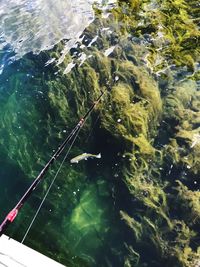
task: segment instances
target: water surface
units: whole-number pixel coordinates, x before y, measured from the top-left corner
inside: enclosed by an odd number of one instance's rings
[[[1,220],[16,203],[59,145],[99,95],[101,90],[105,90],[104,97],[86,122],[63,165],[45,202],[24,242],[31,247],[68,266],[194,266],[198,266],[199,245],[199,151],[199,66],[198,42],[193,47],[194,39],[198,40],[198,14],[192,11],[196,3],[181,5],[180,15],[175,2],[169,11],[168,2],[152,1],[145,3],[131,3],[108,1],[95,3],[91,1],[60,1],[56,2],[41,0],[30,1],[20,0],[16,1],[0,2],[0,130],[0,216]],[[21,241],[44,195],[56,173],[69,147],[49,171],[7,232],[12,237]],[[101,152],[102,158],[82,161],[78,164],[70,164],[70,159],[84,152],[97,154]],[[181,22],[175,26],[174,21],[182,20],[182,14],[187,22],[182,28]]]

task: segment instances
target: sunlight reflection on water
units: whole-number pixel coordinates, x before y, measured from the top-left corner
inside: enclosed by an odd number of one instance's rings
[[[59,0],[55,2],[52,0],[34,0],[30,1],[26,0],[11,0],[9,1],[0,1],[0,18],[1,22],[0,27],[0,50],[4,49],[8,47],[15,52],[14,59],[18,59],[27,53],[30,52],[37,54],[41,51],[52,48],[55,44],[64,39],[71,40],[71,42],[66,42],[66,45],[73,46],[73,45],[87,26],[94,20],[94,14],[91,1],[76,0],[76,2]]]

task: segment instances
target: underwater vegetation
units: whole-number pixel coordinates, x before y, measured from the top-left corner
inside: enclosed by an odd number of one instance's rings
[[[128,32],[135,36],[142,37],[144,41],[149,48],[149,54],[147,55],[147,59],[154,72],[165,68],[170,64],[174,64],[177,66],[187,66],[192,72],[195,68],[195,64],[199,61],[199,40],[200,36],[199,29],[199,16],[198,12],[199,10],[198,1],[186,1],[182,0],[172,1],[119,1],[119,9],[116,11],[121,20],[125,22],[123,26],[125,32],[128,28]]]
[[[200,118],[199,64],[200,58],[199,8],[198,1],[149,1],[118,1],[115,7],[108,11],[109,16],[105,16],[102,10],[95,6],[96,18],[83,33],[83,40],[70,50],[67,56],[58,64],[64,45],[62,41],[49,51],[43,52],[36,56],[28,55],[3,72],[5,84],[1,89],[5,94],[1,96],[0,131],[0,148],[19,171],[17,178],[12,177],[16,183],[23,177],[23,186],[34,177],[51,155],[50,149],[55,149],[70,129],[88,109],[93,101],[104,91],[103,99],[92,115],[86,122],[70,153],[71,158],[85,152],[97,153],[101,152],[102,158],[98,163],[94,160],[71,166],[69,160],[64,164],[55,185],[30,233],[27,237],[26,243],[68,266],[158,267],[162,266],[183,267],[198,267],[200,262]],[[41,195],[45,193],[49,183],[59,166],[58,162],[35,195],[34,199],[26,206],[18,220],[19,224],[33,215],[31,209],[36,209]],[[43,68],[40,66],[52,58],[56,59],[54,63]],[[13,234],[19,240],[27,225],[23,226],[22,232]],[[94,36],[98,36],[91,46]],[[20,69],[16,74],[14,67]],[[83,54],[86,60],[82,62]]]

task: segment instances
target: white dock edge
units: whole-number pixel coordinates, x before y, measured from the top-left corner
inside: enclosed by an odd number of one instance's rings
[[[63,267],[65,266],[61,264],[36,251],[28,247],[13,239],[11,239],[7,236],[3,234],[0,238],[0,267]]]

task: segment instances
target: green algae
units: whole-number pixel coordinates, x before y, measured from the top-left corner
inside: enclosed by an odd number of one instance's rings
[[[128,158],[122,164],[122,176],[129,191],[129,197],[137,203],[120,212],[121,216],[133,233],[134,240],[127,248],[127,254],[124,261],[124,266],[144,266],[148,264],[152,266],[169,266],[192,266],[199,258],[197,249],[191,247],[192,241],[197,234],[195,229],[180,215],[176,215],[176,221],[172,215],[173,207],[172,202],[177,201],[188,207],[186,216],[189,217],[190,200],[182,199],[169,191],[171,184],[165,176],[169,171],[170,164],[166,165],[168,161],[175,166],[188,169],[195,175],[199,174],[198,167],[198,143],[194,143],[194,136],[200,132],[195,127],[198,123],[198,94],[195,81],[187,80],[169,89],[169,93],[162,99],[157,83],[140,61],[143,54],[135,53],[137,46],[126,42],[119,44],[125,49],[117,48],[111,56],[107,57],[102,55],[99,40],[99,51],[93,48],[93,56],[83,66],[81,70],[75,70],[82,75],[86,73],[91,79],[82,78],[85,90],[92,87],[96,96],[103,85],[105,91],[104,100],[97,109],[100,116],[100,122],[102,131],[108,132],[116,141],[123,145],[121,152]],[[168,64],[175,63],[177,67],[183,65],[194,70],[194,59],[198,58],[198,51],[191,56],[185,52],[180,52],[181,46],[187,40],[179,35],[177,43],[174,38],[180,29],[173,30],[174,20],[181,15],[187,17],[187,13],[178,13],[168,21],[166,3],[162,3],[162,12],[155,10],[140,29],[136,30],[139,36],[145,33],[154,35],[162,23],[165,40],[156,44],[157,46],[167,44],[166,49],[161,50],[161,59],[169,57]],[[122,7],[126,6],[125,15],[120,7],[112,12],[115,22],[120,19],[123,23],[119,35],[124,40],[136,25],[137,13],[146,4],[133,1],[130,5],[131,9],[123,2]],[[153,143],[158,134],[162,120],[169,122],[169,131],[172,135],[165,147],[159,150]],[[152,69],[158,70],[165,67],[166,63],[154,66],[157,54],[151,62],[150,57],[157,52],[149,46],[150,53],[148,57]],[[193,31],[193,35],[188,33],[188,40],[199,34],[195,25],[191,23],[186,31]],[[152,256],[146,261],[144,250],[152,250]],[[106,49],[109,42],[106,38],[102,38]],[[118,81],[109,81],[116,76],[120,77]],[[170,10],[174,11],[177,7],[174,3]],[[75,209],[74,214],[79,213],[79,209]],[[87,99],[81,102],[87,105]],[[81,99],[80,95],[76,93],[76,97]],[[182,188],[178,187],[179,193]],[[147,10],[146,14],[151,15]],[[184,3],[181,8],[185,8]],[[162,174],[161,170],[166,170]],[[184,148],[182,145],[184,139]],[[80,217],[84,219],[85,215]]]
[[[178,66],[187,66],[190,70],[194,71],[196,59],[198,62],[199,54],[199,28],[196,20],[191,18],[191,13],[195,15],[198,9],[193,2],[179,0],[181,1],[153,1],[152,3],[149,1],[119,1],[119,8],[115,15],[124,22],[125,28],[123,32],[130,31],[135,33],[140,37],[144,34],[149,34],[152,38],[153,42],[149,43],[149,53],[147,58],[152,68],[156,71],[166,65],[167,62],[172,64],[174,63]]]
[[[195,81],[185,80],[173,89],[173,93],[164,98],[162,115],[162,104],[159,93],[154,84],[150,82],[149,75],[139,66],[134,66],[133,62],[120,60],[119,64],[115,62],[116,72],[121,81],[113,86],[110,94],[106,103],[109,107],[103,115],[102,126],[121,142],[125,143],[125,153],[130,159],[128,170],[126,165],[124,172],[126,176],[126,183],[131,195],[136,199],[139,207],[132,211],[132,216],[121,210],[121,216],[132,230],[136,240],[142,245],[145,233],[151,236],[151,241],[156,249],[166,260],[174,266],[191,266],[199,259],[198,252],[190,248],[190,243],[196,233],[180,219],[176,221],[171,218],[171,197],[175,201],[176,197],[169,193],[170,184],[157,179],[164,179],[158,169],[166,168],[165,159],[169,160],[175,166],[187,169],[195,175],[199,174],[199,166],[198,139],[199,129],[194,126],[198,124],[198,94]],[[169,64],[174,63],[178,66],[183,65],[194,71],[195,60],[199,57],[198,46],[188,51],[181,50],[181,46],[188,41],[198,37],[199,33],[197,27],[193,22],[187,23],[190,19],[187,13],[188,9],[187,4],[183,1],[174,3],[169,8],[165,2],[161,4],[162,12],[155,10],[149,19],[151,24],[144,26],[140,34],[147,31],[154,36],[161,24],[163,28],[163,43],[167,44],[166,48],[162,49],[162,57],[168,57]],[[159,157],[155,156],[155,150],[152,140],[155,136],[160,123],[160,118],[167,121],[172,121],[170,131],[174,133],[168,144],[163,150],[156,152]],[[136,25],[134,20],[141,5],[135,2],[127,6],[127,2],[122,1],[121,7],[126,7],[125,15],[121,16],[119,9],[114,13],[115,19],[119,14],[119,20],[123,21],[125,26],[120,33],[125,34]],[[170,237],[172,232],[177,232],[177,236],[171,241]],[[142,255],[133,245],[133,254]],[[184,21],[184,24],[176,24],[175,20]],[[134,215],[140,218],[141,222],[134,219]],[[126,265],[131,266],[130,262],[127,257]],[[169,12],[176,13],[169,18]],[[176,228],[179,223],[182,230]],[[181,33],[181,27],[184,27],[184,32]],[[187,203],[188,207],[187,213],[191,204]],[[150,65],[154,65],[155,58]],[[173,241],[176,245],[173,250]],[[138,256],[139,260],[142,261],[142,257]],[[161,63],[155,68],[161,67]],[[141,219],[142,213],[145,219]],[[119,120],[118,124],[112,126]],[[158,52],[152,50],[154,54]],[[112,116],[107,113],[112,112]],[[162,44],[158,42],[157,46]],[[185,143],[183,148],[183,139]]]
[[[105,103],[111,108],[108,110],[103,110],[102,119],[102,126],[112,133],[114,129],[108,127],[115,125],[116,130],[113,132],[119,136],[123,136],[131,143],[144,150],[144,154],[151,154],[153,150],[147,140],[149,131],[154,131],[160,112],[162,109],[162,103],[157,86],[142,68],[137,69],[132,63],[127,61],[128,62],[120,62],[119,75],[123,82],[113,86],[109,98],[109,102]],[[131,89],[131,81],[132,79],[138,87]],[[144,75],[142,80],[140,75]],[[124,82],[128,82],[129,86]],[[129,129],[132,131],[129,134]],[[110,115],[114,113],[114,116]]]
[[[199,210],[200,200],[200,192],[190,190],[179,181],[177,181],[178,185],[177,188],[178,194],[177,198],[178,198],[179,205],[181,205],[181,209],[184,211],[183,214],[184,216],[187,209],[188,212],[187,213],[187,216],[185,216],[184,220],[188,222],[189,225],[195,224],[200,218]],[[189,217],[188,215],[189,213]]]
[[[199,171],[199,152],[198,148],[199,144],[198,139],[199,133],[199,129],[198,125],[199,121],[199,108],[193,109],[193,103],[198,102],[199,97],[195,82],[189,80],[188,82],[184,82],[177,86],[173,94],[169,95],[166,99],[166,117],[170,117],[179,123],[176,127],[176,132],[170,144],[171,148],[170,150],[173,151],[173,157],[176,161],[177,164],[180,164],[191,170],[190,171],[197,175]],[[171,109],[171,113],[168,113],[169,109]],[[182,157],[179,152],[184,156]]]
[[[200,158],[199,151],[199,137],[200,100],[196,80],[195,65],[199,57],[199,49],[198,45],[199,33],[196,22],[190,18],[194,11],[190,7],[194,1],[155,1],[151,6],[149,1],[119,1],[119,6],[111,12],[110,19],[102,20],[100,10],[97,19],[86,31],[87,37],[93,37],[96,26],[101,27],[111,26],[114,35],[118,37],[116,49],[107,58],[103,51],[116,43],[105,35],[101,34],[96,46],[85,49],[86,54],[93,54],[81,67],[77,67],[78,63],[70,73],[61,75],[73,58],[69,54],[58,67],[59,71],[56,80],[43,80],[46,90],[43,104],[48,105],[48,113],[31,100],[26,103],[14,93],[8,98],[1,114],[1,124],[10,132],[12,136],[8,154],[13,159],[17,158],[18,165],[29,177],[33,177],[36,161],[41,167],[50,153],[41,154],[39,147],[42,141],[48,151],[52,140],[56,138],[56,145],[63,137],[62,128],[67,125],[67,130],[83,115],[102,90],[105,91],[102,103],[99,104],[94,113],[98,117],[101,131],[109,140],[114,140],[116,148],[123,157],[119,159],[120,165],[120,178],[127,189],[125,197],[118,192],[115,197],[118,202],[118,211],[121,216],[124,227],[131,229],[127,238],[126,234],[121,244],[126,244],[123,257],[118,256],[118,265],[123,266],[182,266],[193,267],[199,260],[199,235],[198,231],[199,221],[199,192],[192,187],[195,181],[199,182]],[[44,213],[42,218],[48,217],[49,209],[53,210],[55,218],[65,210],[67,215],[62,217],[61,227],[56,227],[56,219],[45,223],[46,231],[41,236],[49,235],[49,240],[44,243],[60,257],[60,261],[71,266],[94,266],[98,253],[107,241],[106,237],[111,227],[108,221],[109,216],[105,202],[106,190],[103,186],[101,199],[95,184],[90,184],[85,188],[85,176],[91,171],[81,166],[76,169],[66,165],[60,174],[61,180],[56,184],[60,189],[53,192],[47,202],[48,209]],[[169,70],[171,79],[163,90],[159,86],[159,81],[155,79],[153,71],[160,71],[174,63],[177,68],[186,66],[189,71],[195,73],[178,82],[173,78],[174,72]],[[88,136],[88,130],[94,126],[93,117],[87,121],[76,146],[71,153],[76,154],[91,146],[82,141]],[[19,120],[15,114],[17,103],[25,111],[20,120],[31,122],[28,129],[15,137],[14,125]],[[129,36],[133,35],[142,41],[145,34],[155,39],[145,47],[133,42]],[[166,131],[169,137],[160,147],[156,142],[158,136],[162,141],[161,130],[163,120],[167,126]],[[40,130],[42,139],[36,147],[35,137],[39,129],[34,127],[41,119]],[[61,43],[48,55],[58,58],[62,49]],[[50,240],[56,242],[56,247],[65,249],[63,255],[47,244]],[[20,86],[17,78],[14,86],[18,91]],[[101,141],[94,135],[94,145]],[[112,146],[108,145],[106,151],[113,150]],[[172,175],[173,169],[182,170]],[[184,179],[183,171],[190,174]],[[44,183],[42,193],[46,188],[48,183]],[[146,256],[145,251],[150,251],[151,255]],[[38,231],[34,229],[34,235],[39,235]],[[125,198],[128,204],[121,204]],[[106,168],[101,170],[106,176]],[[143,63],[147,59],[148,67]],[[111,159],[109,163],[113,163],[116,159]],[[5,148],[7,143],[1,143]],[[118,182],[114,181],[114,188]],[[36,241],[33,246],[38,246]],[[29,214],[28,209],[24,213]]]
[[[24,135],[24,130],[22,116],[20,106],[16,111],[16,107],[18,103],[18,98],[14,92],[8,99],[6,104],[3,109],[1,113],[1,120],[2,128],[1,130],[2,134],[6,136],[10,135],[13,138],[8,140],[4,139],[5,143],[0,143],[6,148],[9,157],[14,160],[17,159],[19,166],[26,172],[30,172],[31,174],[33,168],[32,164],[32,160],[33,154],[30,152],[33,152],[31,146],[26,140],[30,140],[31,136],[27,131],[28,136],[26,138]],[[34,114],[36,114],[34,107],[31,109],[25,115],[27,119],[31,117],[32,122],[36,121],[37,117],[34,118]],[[36,154],[36,159],[39,156]],[[25,117],[23,121],[26,121]],[[30,129],[32,127],[29,125]]]
[[[124,264],[125,267],[138,266],[139,261],[140,257],[140,255],[130,246],[126,246],[128,251],[129,251],[129,255],[126,258]]]

